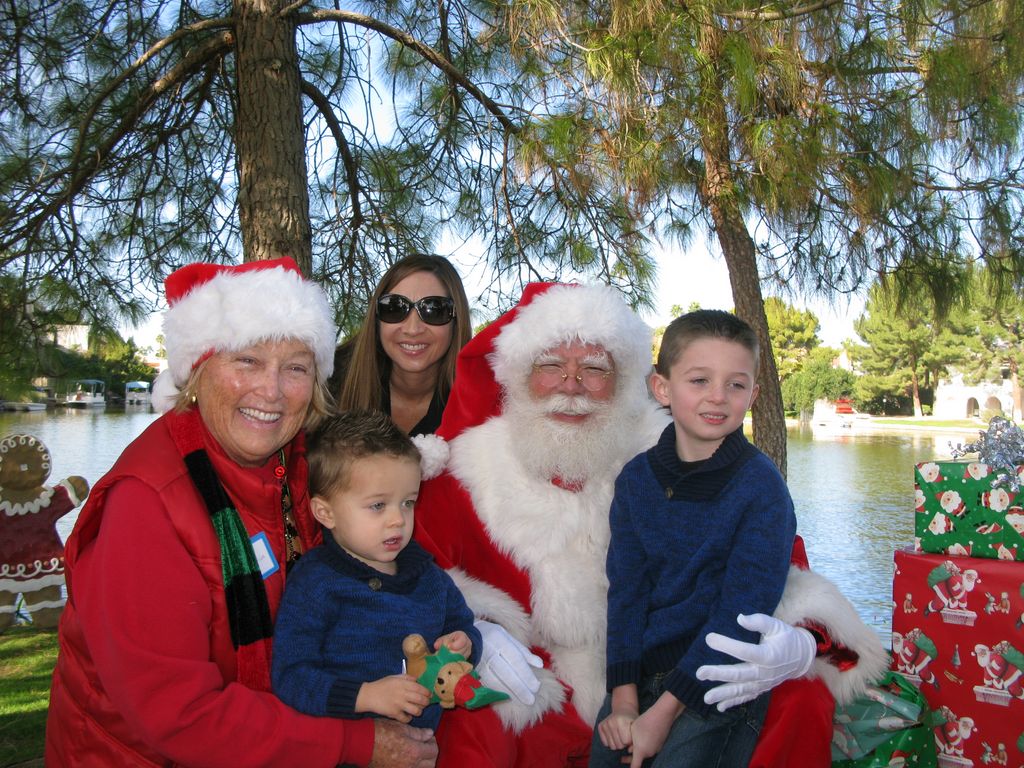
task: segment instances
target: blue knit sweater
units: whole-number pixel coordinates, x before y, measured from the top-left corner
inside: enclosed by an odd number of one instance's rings
[[[478,662],[483,642],[473,623],[473,615],[453,581],[415,541],[399,552],[397,574],[392,576],[376,570],[345,552],[327,533],[323,545],[308,551],[291,570],[276,620],[273,649],[272,680],[274,692],[288,705],[310,715],[355,718],[369,716],[353,712],[361,684],[403,672],[402,641],[408,633],[420,633],[431,647],[437,637],[460,629],[466,632],[473,644],[472,663]],[[412,724],[436,729],[441,713],[439,704],[431,704]]]
[[[711,631],[756,643],[757,635],[737,627],[738,613],[772,613],[779,602],[787,575],[797,525],[793,505],[786,484],[774,464],[744,438],[741,429],[729,435],[707,461],[685,466],[677,456],[674,424],[669,424],[656,446],[628,462],[617,479],[610,517],[611,539],[606,566],[609,580],[608,609],[607,680],[609,690],[622,684],[639,683],[644,676],[666,672],[664,687],[695,712],[706,715],[713,710],[703,703],[703,693],[714,684],[695,679],[696,669],[703,664],[729,663],[736,660],[708,648],[703,639]]]

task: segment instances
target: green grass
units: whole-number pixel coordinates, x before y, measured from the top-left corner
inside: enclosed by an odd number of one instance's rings
[[[963,429],[984,431],[987,427],[983,422],[973,419],[964,419],[942,420],[929,418],[895,417],[876,417],[875,421],[879,423],[904,426]]]
[[[57,657],[58,639],[56,630],[38,630],[28,626],[15,626],[0,635],[0,767],[42,757],[51,675]]]

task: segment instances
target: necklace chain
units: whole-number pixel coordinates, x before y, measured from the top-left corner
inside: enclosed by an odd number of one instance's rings
[[[302,553],[301,541],[298,537],[298,532],[293,515],[291,498],[286,473],[282,477],[282,507],[283,529],[286,546],[286,562],[285,566],[286,574],[300,557]],[[283,449],[280,453],[280,460],[281,468],[285,469],[285,459]]]

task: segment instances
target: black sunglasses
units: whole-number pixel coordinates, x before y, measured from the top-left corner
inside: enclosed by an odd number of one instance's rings
[[[450,298],[439,296],[428,296],[414,302],[404,296],[397,294],[385,294],[377,299],[377,317],[381,322],[392,324],[403,322],[414,306],[421,320],[426,324],[434,326],[441,326],[450,323],[455,315],[454,301]]]

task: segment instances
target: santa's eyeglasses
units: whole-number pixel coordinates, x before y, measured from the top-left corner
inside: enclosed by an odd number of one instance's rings
[[[382,323],[395,324],[404,321],[414,307],[420,319],[426,324],[434,326],[442,326],[451,322],[455,315],[454,301],[450,298],[441,296],[430,296],[422,298],[414,302],[404,296],[397,294],[385,294],[377,299],[377,317]]]
[[[585,366],[578,369],[573,378],[589,392],[595,393],[600,391],[606,387],[614,371],[594,366]],[[535,364],[533,368],[538,382],[544,387],[554,387],[563,383],[571,376],[560,364]]]

